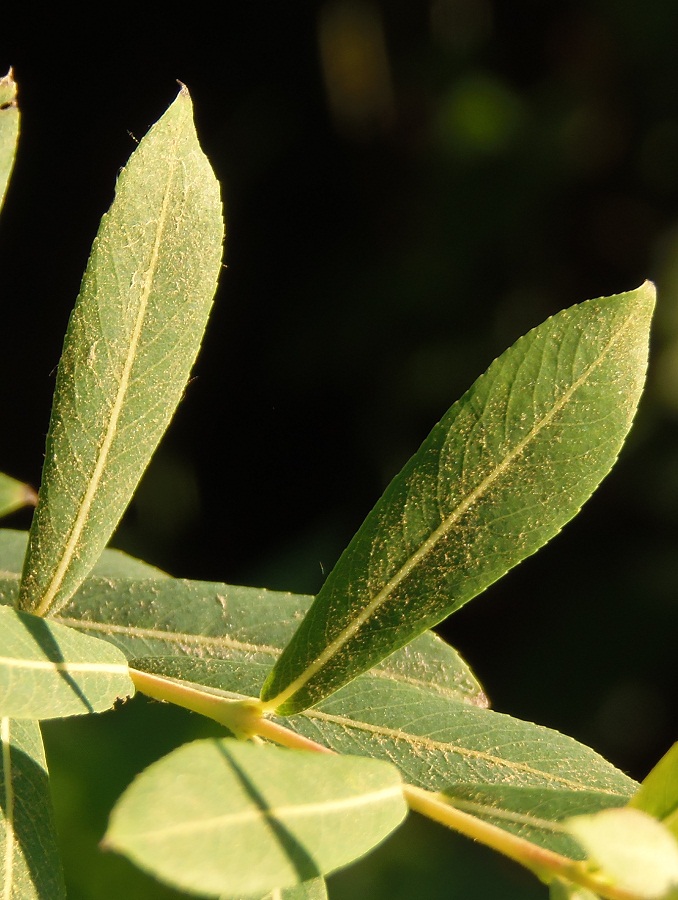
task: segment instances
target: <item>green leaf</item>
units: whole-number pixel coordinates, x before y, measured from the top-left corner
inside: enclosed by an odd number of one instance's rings
[[[339,753],[362,755],[388,760],[397,766],[406,782],[429,791],[440,792],[454,806],[547,849],[575,857],[582,852],[560,824],[567,817],[625,805],[638,785],[591,749],[558,732],[493,711],[455,702],[423,687],[374,677],[368,672],[315,707],[280,723],[288,728]]]
[[[19,133],[20,114],[17,102],[17,88],[11,68],[7,75],[0,78],[0,208],[2,208],[7,187],[10,177],[14,162]]]
[[[263,900],[327,900],[327,892],[325,880],[322,878],[315,878],[297,885],[287,888],[277,889],[267,895]]]
[[[630,800],[629,807],[644,811],[659,820],[678,838],[678,743],[675,743],[656,765],[644,780],[638,791]]]
[[[106,548],[92,570],[92,574],[104,578],[170,578],[165,572],[147,563],[137,559],[121,551]],[[22,572],[28,541],[28,532],[8,529],[0,529],[0,576],[14,573],[18,576]],[[18,591],[18,577],[15,584]],[[9,578],[8,585],[14,583]]]
[[[218,184],[196,138],[189,95],[183,87],[174,103],[140,143],[118,180],[115,199],[99,228],[68,329],[58,372],[38,506],[32,524],[20,595],[20,608],[41,615],[58,613],[93,566],[119,520],[182,395],[204,331],[220,269],[223,229]]]
[[[2,872],[0,884],[3,900],[65,900],[66,895],[58,852],[44,751],[38,723],[33,721],[16,721],[0,718],[0,840],[2,848]]]
[[[633,292],[582,303],[549,319],[509,348],[450,410],[388,488],[328,577],[313,605],[264,686],[262,697],[268,707],[286,715],[308,708],[464,604],[555,535],[572,518],[612,466],[630,426],[643,385],[647,361],[648,331],[654,303],[654,288],[648,283]]]
[[[596,872],[607,877],[612,885],[626,891],[639,900],[676,900],[678,896],[678,840],[658,821],[642,811],[626,807],[622,809],[607,810],[593,815],[574,818],[565,823],[568,829],[586,850],[594,864]]]
[[[277,888],[272,891],[267,893],[261,900],[327,900],[327,892],[325,882],[323,878],[315,878],[287,888]],[[242,900],[252,900],[251,896],[250,898],[242,898]],[[224,900],[231,900],[231,898],[224,898]]]
[[[117,699],[130,696],[135,692],[124,656],[109,643],[60,625],[16,610],[8,606],[0,606],[0,715],[20,719],[42,719],[98,712],[112,707]]]
[[[204,660],[217,659],[230,663],[221,667],[219,687],[241,695],[256,696],[267,673],[310,605],[311,597],[215,583],[170,579],[138,580],[90,577],[56,618],[58,622],[107,639],[123,650],[128,660],[143,657],[196,657]],[[395,653],[374,670],[375,676],[429,687],[441,696],[486,706],[486,697],[466,664],[452,648],[433,633],[422,635],[410,645]],[[16,578],[0,578],[0,602],[12,604],[16,597]],[[153,671],[192,680],[196,670],[181,672],[162,661]],[[2,561],[3,532],[0,532],[0,565]]]
[[[599,895],[594,893],[586,888],[576,885],[565,883],[558,878],[549,884],[550,891],[549,896],[551,900],[599,900]]]
[[[31,505],[35,505],[37,501],[37,496],[34,490],[28,485],[14,479],[0,472],[0,516],[5,516],[25,506]]]
[[[296,751],[223,739],[199,741],[182,747],[149,768],[134,781],[115,806],[104,841],[105,846],[125,854],[138,865],[174,887],[211,896],[257,895],[278,887],[292,886],[335,870],[366,854],[400,824],[407,813],[400,778],[395,767],[378,761]]]

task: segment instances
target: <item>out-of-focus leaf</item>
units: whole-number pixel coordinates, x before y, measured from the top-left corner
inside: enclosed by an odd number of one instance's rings
[[[21,609],[41,615],[53,614],[63,607],[93,566],[108,541],[179,402],[201,342],[220,270],[223,228],[218,182],[197,141],[188,91],[182,88],[177,99],[137,147],[118,179],[113,206],[103,218],[89,258],[80,293],[68,327],[58,373],[38,504],[32,524],[19,601]]]
[[[0,472],[0,516],[5,516],[25,506],[35,505],[37,501],[37,496],[34,490],[30,486],[8,476]]]
[[[273,889],[302,883],[343,866],[368,852],[400,824],[407,812],[397,769],[380,761],[303,752],[249,744],[225,739],[193,742],[170,754],[137,777],[115,806],[104,841],[105,846],[122,853],[160,879],[181,889],[213,896],[256,895]]]
[[[678,842],[665,826],[649,815],[637,809],[626,808],[603,811],[594,815],[572,818],[564,824],[585,849],[593,863],[598,877],[602,877],[613,885],[626,891],[639,900],[678,900]]]
[[[678,838],[678,743],[675,743],[656,765],[644,780],[638,791],[630,800],[629,807],[641,810],[663,822],[666,827]]]
[[[463,605],[554,536],[574,516],[613,465],[630,426],[644,382],[647,359],[649,327],[654,304],[654,288],[648,282],[633,292],[589,301],[559,313],[523,337],[495,361],[435,427],[418,452],[391,483],[327,579],[305,619],[277,663],[261,694],[269,708],[287,716],[313,705]]]
[[[97,712],[112,707],[116,699],[134,695],[134,689],[123,654],[109,643],[52,622],[19,611],[9,606],[0,606],[0,716],[35,720]]]
[[[568,884],[558,879],[551,882],[549,886],[550,890],[549,896],[551,900],[599,900],[599,895],[594,893],[586,888],[580,886]]]
[[[0,843],[2,850],[0,889],[3,900],[65,900],[66,896],[57,846],[57,838],[53,818],[48,776],[39,724],[34,721],[16,721],[5,718],[0,720]]]

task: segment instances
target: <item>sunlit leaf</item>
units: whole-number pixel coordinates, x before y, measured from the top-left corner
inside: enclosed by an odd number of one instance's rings
[[[398,826],[407,812],[397,769],[380,761],[294,751],[224,739],[193,742],[170,754],[137,777],[115,806],[104,841],[105,846],[125,854],[134,862],[170,885],[210,896],[259,895],[274,888],[290,886],[336,870],[368,852]]]
[[[17,102],[17,88],[11,69],[4,77],[0,77],[0,208],[2,207],[4,199],[14,162],[19,133],[20,114]]]
[[[449,700],[426,688],[372,677],[368,672],[305,713],[281,721],[285,726],[337,752],[369,756],[390,761],[402,772],[403,780],[418,787],[443,794],[456,807],[541,846],[568,855],[581,855],[580,849],[559,823],[566,817],[624,805],[637,789],[637,784],[588,747],[556,731],[502,714]]]
[[[126,661],[120,651],[109,643],[55,623],[16,610],[9,606],[0,606],[0,716],[24,719],[41,719],[97,712],[112,707],[117,699],[133,695],[134,687],[129,677]]]
[[[44,751],[38,723],[33,721],[17,721],[0,718],[0,839],[1,855],[0,894],[4,900],[65,900],[66,895],[58,852]]]
[[[31,530],[19,601],[21,608],[40,615],[53,614],[64,605],[93,566],[110,537],[179,402],[201,342],[220,270],[223,230],[218,184],[196,138],[189,94],[183,87],[174,103],[140,143],[118,178],[114,203],[101,222],[69,325],[59,367],[38,504]]]
[[[92,574],[104,578],[169,578],[166,573],[155,567],[118,550],[106,548],[92,570]],[[22,572],[28,541],[28,532],[8,529],[0,529],[0,577],[13,573],[18,577]],[[18,578],[9,580],[10,585],[16,581],[16,590],[18,594]]]
[[[58,622],[107,639],[120,648],[128,659],[143,657],[196,657],[203,660],[219,659],[230,663],[219,667],[220,674],[229,680],[218,685],[235,693],[255,696],[283,646],[287,643],[311,602],[311,597],[230,585],[167,578],[148,580],[90,577],[56,618]],[[486,698],[465,662],[441,639],[430,632],[391,656],[374,670],[375,676],[409,683],[427,685],[441,696],[486,706]],[[16,597],[17,579],[0,577],[0,602],[13,603]],[[175,667],[167,665],[166,672],[183,677]],[[3,532],[0,532],[0,565],[2,561]]]
[[[654,304],[654,288],[648,283],[630,293],[592,300],[559,313],[520,339],[496,360],[435,427],[418,452],[392,482],[327,579],[299,629],[277,663],[261,694],[263,701],[284,715],[308,708],[464,604],[555,535],[574,516],[612,466],[630,426],[644,382],[650,320]]]

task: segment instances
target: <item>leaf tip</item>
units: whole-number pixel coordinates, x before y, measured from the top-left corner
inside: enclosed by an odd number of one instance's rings
[[[177,83],[180,87],[178,97],[183,98],[190,100],[190,94],[187,87],[184,83],[177,79]]]

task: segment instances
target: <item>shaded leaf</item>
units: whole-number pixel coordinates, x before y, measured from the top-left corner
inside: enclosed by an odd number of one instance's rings
[[[23,507],[36,504],[37,500],[37,496],[34,490],[30,486],[12,478],[0,472],[0,516],[5,516]]]
[[[501,356],[444,417],[389,487],[331,572],[295,636],[278,661],[261,694],[268,707],[286,715],[308,708],[426,629],[441,621],[554,536],[574,515],[613,465],[633,418],[645,377],[649,325],[654,303],[654,289],[649,282],[633,292],[589,301],[561,312],[523,337]]]
[[[134,690],[124,656],[109,643],[78,632],[74,630],[16,610],[8,606],[0,606],[0,715],[22,719],[41,719],[97,712],[112,707],[116,699],[134,695]]]
[[[0,719],[0,841],[2,848],[2,873],[0,877],[0,890],[3,900],[65,900],[66,895],[58,852],[44,751],[38,722],[14,720]]]
[[[586,850],[596,869],[609,880],[611,884],[629,892],[640,900],[678,900],[678,840],[658,821],[642,811],[626,807],[622,809],[608,810],[589,816],[582,816],[568,820],[565,825]]]
[[[101,577],[110,578],[166,578],[170,577],[163,571],[147,563],[137,559],[121,551],[106,548],[92,570],[92,574]],[[22,572],[28,541],[28,532],[8,529],[0,529],[0,577],[4,574],[15,573],[18,577]],[[18,578],[16,578],[16,588],[18,594]]]
[[[630,800],[628,806],[644,811],[662,822],[678,839],[678,743],[675,743],[656,765],[644,780],[636,794]]]
[[[0,78],[0,208],[2,208],[7,187],[14,163],[19,133],[20,114],[17,102],[17,88],[11,68],[7,75]]]
[[[140,143],[118,178],[114,203],[101,222],[67,332],[58,372],[38,505],[31,528],[19,602],[22,609],[41,615],[54,614],[64,605],[94,565],[119,520],[182,395],[204,331],[220,269],[223,229],[218,184],[196,138],[189,95],[183,87],[174,103]]]
[[[121,797],[112,814],[104,842],[162,880],[178,888],[214,896],[239,894],[252,895],[306,881],[345,865],[368,852],[400,824],[407,813],[398,770],[382,762],[258,746],[226,739],[200,741],[186,745],[153,765],[139,776]]]

